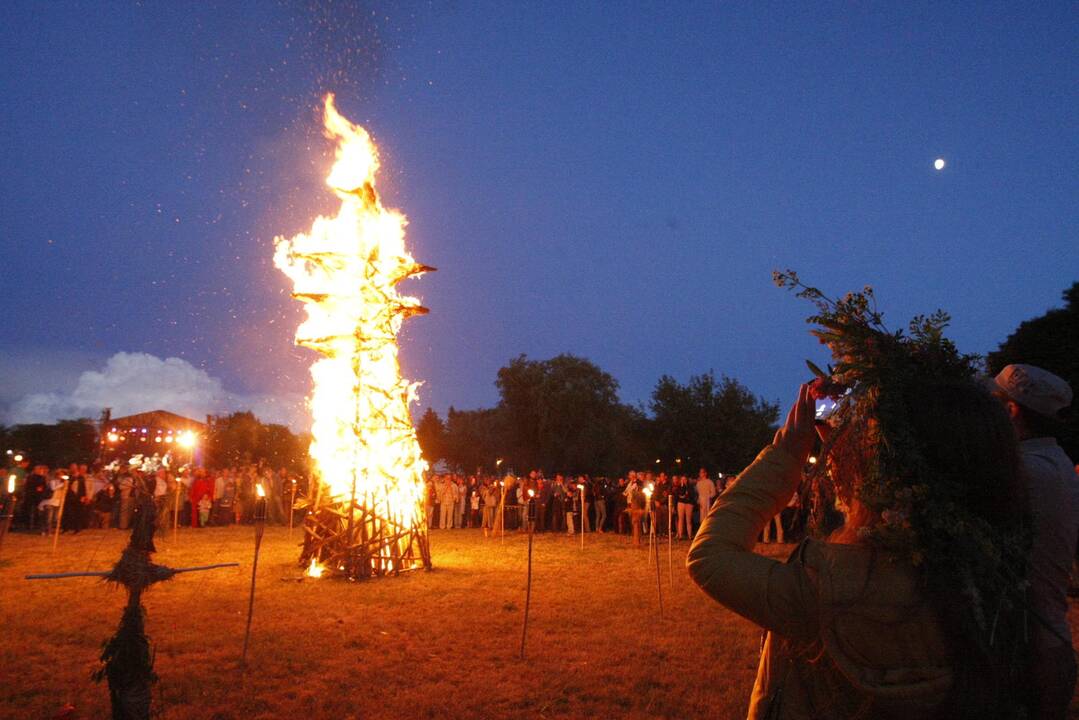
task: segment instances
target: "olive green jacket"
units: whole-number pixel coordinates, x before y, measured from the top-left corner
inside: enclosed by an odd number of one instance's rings
[[[922,594],[918,573],[909,565],[867,546],[804,541],[785,564],[752,552],[763,526],[786,506],[801,476],[797,461],[779,448],[767,447],[716,502],[692,544],[687,561],[690,576],[711,598],[767,630],[748,712],[750,720],[773,718],[927,718],[945,700],[952,683],[952,671],[938,616]]]

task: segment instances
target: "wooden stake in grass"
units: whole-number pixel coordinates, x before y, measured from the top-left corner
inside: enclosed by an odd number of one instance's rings
[[[246,669],[246,658],[252,621],[256,582],[257,566],[261,542],[264,530],[267,507],[267,502],[262,484],[258,482],[256,489],[258,497],[256,503],[254,516],[255,524],[255,545],[249,597],[249,604],[244,638],[241,662],[242,668]]]
[[[652,501],[652,497],[654,489],[653,485],[648,485],[642,490],[646,497],[646,508],[649,521],[649,529],[648,538],[649,542],[648,549],[648,562],[650,566],[653,558],[653,547],[655,543],[654,512]]]
[[[655,537],[655,513],[653,509],[650,509],[650,535],[653,541],[650,549],[654,554],[654,561],[656,573],[658,599],[659,607],[659,614],[662,619],[663,613],[663,605],[661,575],[659,566],[658,543]]]
[[[505,493],[506,495],[505,481],[503,480],[499,482],[501,487],[500,510],[500,538],[502,543],[504,544],[505,516]]]
[[[63,514],[66,502],[66,498],[70,484],[69,476],[65,475],[61,477],[64,479],[63,494],[61,495],[59,507],[57,512],[56,525],[52,549],[52,552],[55,553],[58,543],[58,539],[60,534]]]
[[[673,493],[668,493],[668,546],[669,574],[670,586],[673,590],[673,523]]]
[[[519,654],[520,659],[524,658],[525,647],[528,625],[532,577],[532,556],[534,527],[536,516],[535,490],[529,488],[527,505],[528,531],[528,550],[526,594],[521,642]]]
[[[581,550],[584,550],[584,545],[585,535],[584,537],[586,519],[585,518],[586,514],[585,501],[585,488],[584,484],[578,484],[577,486],[580,496],[580,538]]]
[[[291,481],[291,499],[289,507],[289,517],[288,536],[290,540],[293,534],[295,502],[297,485],[296,479],[294,477]]]
[[[655,507],[652,501],[654,489],[654,485],[649,485],[644,488],[644,493],[646,497],[649,522],[649,565],[654,561],[656,572],[660,618],[663,614],[663,606],[662,597],[661,578],[659,566],[658,543],[655,528]]]
[[[183,484],[178,477],[175,479],[176,485],[174,503],[173,542],[175,546],[177,540],[179,507],[180,495]]]
[[[9,530],[11,525],[16,504],[15,485],[16,475],[12,474],[8,476],[7,485],[7,491],[4,506],[4,512],[0,519],[0,548]]]

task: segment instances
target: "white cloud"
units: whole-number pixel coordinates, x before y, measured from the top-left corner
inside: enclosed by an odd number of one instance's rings
[[[13,402],[8,409],[6,423],[11,424],[40,422],[50,423],[60,419],[87,417],[96,419],[104,407],[111,407],[113,417],[160,409],[201,420],[208,414],[218,414],[241,410],[252,410],[261,421],[285,424],[299,430],[307,425],[303,396],[238,395],[227,391],[220,380],[180,358],[161,358],[145,353],[120,353],[112,355],[101,370],[83,372],[70,392],[60,391],[31,393]]]

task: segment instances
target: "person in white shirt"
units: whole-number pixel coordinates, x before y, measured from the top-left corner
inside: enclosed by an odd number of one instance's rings
[[[157,530],[162,531],[171,525],[171,509],[169,501],[170,482],[167,471],[163,468],[159,468],[155,473],[154,480],[154,496],[155,510],[157,518]]]
[[[459,529],[464,527],[464,513],[466,497],[466,489],[463,477],[456,477],[454,485],[455,489],[454,514],[454,527]]]
[[[702,468],[699,471],[698,479],[696,483],[696,489],[701,521],[706,518],[710,510],[713,500],[716,495],[716,488],[714,483],[708,476],[706,469]]]
[[[47,485],[51,493],[50,497],[40,502],[38,506],[39,511],[43,513],[44,521],[42,535],[50,534],[54,530],[61,501],[66,491],[66,482],[60,475],[59,471],[54,471],[50,474]]]
[[[453,525],[453,516],[457,493],[456,486],[451,475],[445,475],[438,487],[439,495],[440,517],[439,527],[442,529],[450,529]]]

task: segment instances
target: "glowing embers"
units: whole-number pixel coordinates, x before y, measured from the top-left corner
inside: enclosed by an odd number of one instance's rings
[[[408,410],[417,386],[402,379],[397,357],[396,336],[405,317],[426,312],[417,299],[396,293],[397,282],[433,269],[415,262],[404,246],[405,216],[383,207],[375,190],[375,176],[379,166],[377,150],[366,131],[338,114],[330,94],[325,101],[324,131],[337,143],[335,163],[326,181],[342,203],[336,217],[317,217],[309,231],[288,239],[276,237],[274,262],[294,283],[293,297],[305,302],[306,318],[297,331],[296,344],[316,350],[324,356],[312,365],[313,390],[309,402],[313,420],[310,453],[319,482],[306,507],[304,548],[299,562],[311,575],[316,567],[355,579],[431,565],[423,500],[425,467]]]

